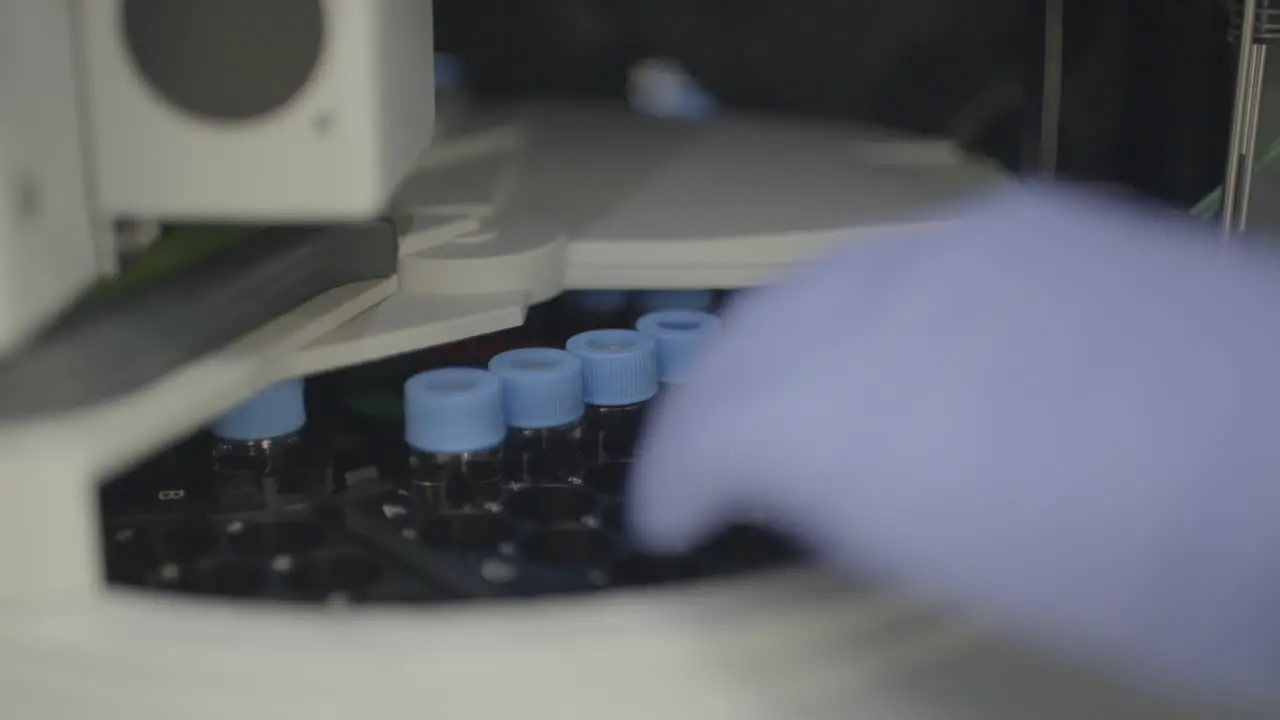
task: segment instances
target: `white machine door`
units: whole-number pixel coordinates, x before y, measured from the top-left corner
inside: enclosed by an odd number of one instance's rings
[[[77,102],[70,4],[62,1],[19,0],[0,4],[0,356],[13,349],[87,287],[102,270],[110,270],[115,260],[111,252],[99,252],[88,202]]]

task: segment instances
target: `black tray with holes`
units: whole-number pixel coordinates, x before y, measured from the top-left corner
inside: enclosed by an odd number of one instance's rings
[[[446,597],[438,589],[344,533],[332,531],[304,512],[268,518],[182,518],[117,521],[108,528],[108,575],[113,581],[168,590],[225,597],[268,597],[306,601],[429,601]]]
[[[624,458],[592,466],[563,484],[541,485],[510,481],[497,501],[463,512],[415,518],[406,489],[407,453],[395,411],[371,414],[354,411],[348,402],[353,385],[363,392],[396,392],[409,374],[442,363],[459,364],[458,353],[447,348],[308,379],[307,471],[315,482],[313,495],[269,498],[256,512],[218,513],[211,499],[207,440],[197,435],[103,487],[102,500],[106,571],[110,582],[181,593],[316,602],[424,602],[504,596],[522,597],[661,583],[688,582],[798,561],[796,549],[782,537],[751,525],[731,528],[699,550],[680,557],[656,557],[640,552],[625,534],[623,500],[630,463]],[[496,338],[467,341],[486,355],[495,351]]]
[[[351,511],[377,524],[390,526],[400,554],[411,554],[426,547],[454,558],[464,566],[472,568],[500,594],[528,596],[685,581],[767,567],[797,559],[793,546],[766,530],[746,525],[733,527],[694,553],[677,556],[657,556],[639,551],[625,534],[622,499],[629,463],[615,461],[592,467],[578,483],[548,484],[509,484],[500,499],[481,508],[416,519],[410,508],[408,492],[397,485],[350,503]]]
[[[447,561],[437,569],[433,552],[419,553],[415,567],[380,549],[377,537],[364,537],[357,528],[347,527],[345,512],[335,499],[358,500],[358,492],[308,498],[287,498],[275,509],[222,515],[197,498],[176,511],[168,506],[182,489],[157,490],[153,513],[111,513],[109,503],[104,527],[105,565],[109,582],[177,592],[238,598],[257,597],[304,601],[349,601],[424,602],[489,594],[484,582],[467,580],[464,568],[451,569]],[[145,477],[136,475],[115,481],[139,483]]]

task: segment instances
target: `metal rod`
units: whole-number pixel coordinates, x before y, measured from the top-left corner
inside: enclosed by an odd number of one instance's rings
[[[1263,92],[1267,49],[1264,44],[1255,43],[1250,52],[1249,92],[1246,121],[1244,127],[1240,174],[1240,186],[1234,232],[1239,233],[1244,232],[1251,199],[1251,192],[1257,154],[1257,139]]]
[[[1023,171],[1029,173],[1051,176],[1056,173],[1058,161],[1064,66],[1064,31],[1065,0],[1029,0],[1028,7],[1029,16],[1026,83],[1029,113],[1026,122],[1023,152]]]
[[[1226,176],[1224,180],[1223,204],[1221,221],[1223,242],[1228,241],[1235,230],[1237,216],[1239,212],[1242,165],[1247,164],[1251,167],[1252,163],[1244,163],[1243,155],[1249,130],[1248,125],[1251,117],[1250,100],[1253,94],[1254,76],[1253,68],[1255,27],[1257,12],[1257,0],[1242,0],[1241,19],[1235,93],[1231,133],[1228,152]],[[1253,129],[1256,136],[1256,121]]]

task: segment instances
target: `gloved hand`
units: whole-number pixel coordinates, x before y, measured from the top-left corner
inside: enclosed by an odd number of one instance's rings
[[[646,434],[630,490],[631,528],[640,541],[658,552],[688,549],[732,517],[761,512],[834,567],[871,573],[902,590],[981,615],[1007,631],[1159,681],[1192,684],[1203,690],[1280,697],[1280,264],[1267,251],[1217,244],[1214,230],[1166,212],[1042,186],[1005,191],[963,208],[954,222],[923,225],[905,237],[860,240],[738,299],[727,312],[724,336],[695,363],[687,389],[663,402]]]

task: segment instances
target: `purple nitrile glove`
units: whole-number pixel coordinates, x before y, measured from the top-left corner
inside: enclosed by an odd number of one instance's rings
[[[1153,680],[1244,696],[1280,697],[1280,305],[1280,263],[1267,251],[1216,244],[1214,230],[1163,212],[1035,185],[1006,191],[961,209],[957,222],[922,226],[911,236],[860,241],[739,299],[727,314],[724,335],[693,365],[687,388],[664,401],[642,444],[630,496],[632,531],[652,550],[687,549],[734,516],[762,512],[837,567],[867,571],[923,598],[950,603],[1022,636]]]

